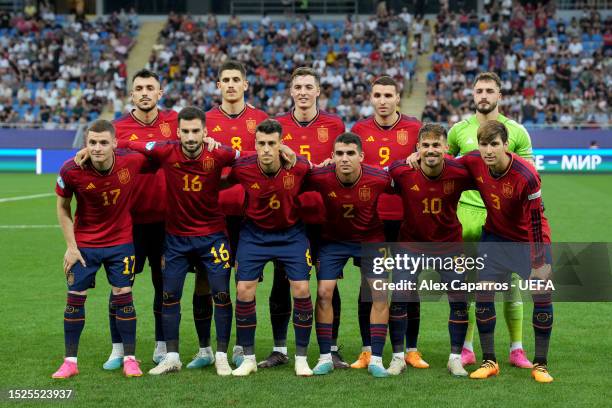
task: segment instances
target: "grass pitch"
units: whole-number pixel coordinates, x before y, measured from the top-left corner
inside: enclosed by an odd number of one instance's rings
[[[612,343],[612,328],[603,316],[612,315],[612,305],[601,303],[555,303],[555,325],[551,342],[549,365],[556,382],[546,385],[531,381],[529,371],[510,367],[507,362],[508,337],[503,317],[499,312],[496,346],[501,370],[501,376],[484,381],[451,378],[445,369],[448,355],[447,303],[423,303],[419,347],[432,368],[425,370],[409,369],[404,375],[377,381],[364,370],[337,371],[328,376],[311,378],[295,378],[292,365],[270,370],[262,370],[247,378],[218,378],[213,368],[193,371],[185,369],[179,373],[160,377],[123,378],[119,372],[106,372],[101,367],[111,349],[106,311],[109,288],[103,275],[98,275],[98,288],[90,291],[86,305],[87,321],[81,340],[79,359],[80,376],[60,382],[49,377],[61,363],[63,352],[63,310],[65,303],[65,281],[61,270],[65,247],[60,229],[56,227],[54,195],[4,203],[2,198],[53,193],[55,177],[51,175],[1,174],[0,179],[0,234],[3,318],[0,388],[4,406],[7,389],[33,389],[70,388],[76,390],[72,401],[46,403],[52,405],[117,406],[121,405],[160,406],[180,406],[210,404],[217,406],[360,406],[461,406],[476,407],[507,406],[606,406],[610,400],[609,350]],[[609,203],[612,199],[612,176],[544,175],[543,193],[554,241],[576,242],[610,241]],[[361,348],[356,315],[358,281],[356,271],[348,270],[339,285],[343,301],[340,341],[345,359],[352,362]],[[139,321],[137,353],[144,372],[154,366],[150,359],[153,347],[152,289],[149,271],[136,277],[135,300]],[[257,360],[267,355],[272,345],[267,303],[271,280],[270,274],[258,290]],[[181,354],[184,365],[197,350],[196,334],[192,323],[190,299],[194,278],[190,275],[186,284],[181,331]],[[531,304],[525,303],[524,343],[529,356],[533,358],[533,335],[531,327]],[[318,348],[313,332],[309,358],[312,367],[317,362]],[[293,350],[293,334],[290,326],[288,343],[290,355]],[[390,346],[386,344],[385,365],[390,361]],[[39,406],[39,402],[23,401],[19,404]],[[315,294],[315,279],[310,283]]]

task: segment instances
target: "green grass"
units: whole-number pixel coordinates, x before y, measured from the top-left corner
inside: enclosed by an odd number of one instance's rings
[[[450,378],[445,367],[448,355],[447,306],[444,302],[423,304],[419,348],[432,366],[427,370],[410,370],[403,376],[376,381],[363,370],[338,371],[322,378],[295,378],[292,366],[261,371],[247,378],[218,378],[212,369],[197,371],[184,370],[174,375],[125,379],[117,372],[105,372],[100,368],[110,350],[107,317],[108,288],[102,275],[98,279],[98,288],[90,292],[87,303],[87,323],[81,340],[78,377],[64,381],[51,381],[50,374],[60,365],[63,352],[62,314],[65,301],[65,283],[62,271],[62,257],[65,249],[60,228],[20,229],[1,228],[0,232],[3,320],[0,390],[11,388],[73,388],[76,393],[75,402],[89,406],[143,405],[174,406],[213,404],[217,406],[398,406],[402,405],[487,407],[494,406],[605,406],[610,397],[609,351],[612,345],[612,328],[603,316],[612,315],[612,305],[600,303],[560,303],[555,305],[555,323],[549,360],[555,382],[548,385],[537,384],[529,378],[529,371],[509,367],[506,361],[508,340],[503,317],[499,318],[496,343],[501,366],[501,376],[485,381]],[[543,180],[544,201],[555,241],[609,241],[611,226],[609,212],[611,176],[546,175]],[[0,203],[0,225],[55,225],[55,197]],[[340,285],[343,303],[340,339],[346,359],[352,361],[360,350],[360,340],[356,316],[358,281],[356,271],[349,270]],[[135,290],[136,307],[139,315],[137,352],[145,371],[154,366],[150,359],[153,345],[152,292],[149,271],[137,278]],[[54,175],[2,174],[0,178],[0,198],[53,192]],[[258,359],[264,357],[271,349],[271,333],[267,308],[267,298],[271,281],[269,274],[259,289],[257,344]],[[185,364],[197,349],[189,301],[183,303],[181,334],[182,359]],[[533,349],[533,337],[530,321],[531,304],[525,306],[524,342],[531,357]],[[313,333],[309,359],[312,366],[317,361],[318,347]],[[192,292],[193,277],[189,276],[185,294]],[[293,339],[290,327],[289,348],[291,354]]]

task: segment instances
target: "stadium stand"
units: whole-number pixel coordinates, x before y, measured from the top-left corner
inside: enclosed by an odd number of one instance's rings
[[[227,22],[219,23],[215,16],[210,15],[201,19],[171,14],[146,67],[162,74],[164,81],[165,96],[162,104],[167,108],[180,108],[191,104],[209,109],[220,102],[220,95],[216,87],[217,69],[226,58],[238,59],[246,65],[250,84],[249,101],[252,105],[264,109],[272,116],[288,110],[292,103],[287,86],[292,70],[298,66],[311,65],[320,73],[322,91],[319,103],[320,108],[340,114],[349,126],[357,120],[373,113],[367,97],[369,83],[374,77],[385,74],[395,77],[402,85],[410,80],[416,69],[416,60],[412,57],[408,43],[409,27],[401,17],[388,13],[357,22],[350,18],[344,20],[313,22],[306,16],[294,21],[272,21],[267,18],[254,22],[242,22],[235,15]]]
[[[610,126],[609,101],[612,95],[612,67],[610,63],[612,52],[612,18],[603,19],[596,8],[585,8],[580,16],[567,19],[557,17],[551,1],[549,6],[525,7],[509,0],[487,2],[487,12],[478,17],[475,13],[440,13],[437,19],[435,48],[431,57],[432,69],[427,76],[427,102],[422,115],[423,120],[452,124],[471,115],[474,110],[471,94],[471,84],[477,72],[490,70],[498,73],[502,79],[502,94],[501,111],[511,117],[516,118],[527,126],[572,128],[577,127],[606,127]]]
[[[59,128],[72,128],[96,119],[107,103],[122,105],[125,96],[126,76],[125,59],[137,36],[139,23],[135,13],[116,13],[93,20],[57,15],[43,7],[36,14],[0,12],[0,123],[11,124],[24,124],[32,127]]]

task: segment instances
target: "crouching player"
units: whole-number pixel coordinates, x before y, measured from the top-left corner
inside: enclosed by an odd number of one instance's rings
[[[88,288],[93,286],[97,270],[104,264],[108,280],[112,287],[111,304],[116,313],[116,326],[124,346],[123,371],[127,377],[142,376],[138,362],[135,358],[136,330],[136,314],[132,298],[131,282],[134,276],[135,255],[132,234],[132,219],[130,213],[132,194],[135,188],[137,174],[150,168],[147,159],[139,153],[127,151],[115,151],[117,144],[113,124],[104,120],[98,120],[91,125],[85,134],[86,148],[90,158],[90,163],[81,168],[71,159],[63,165],[56,184],[58,218],[67,246],[64,258],[64,267],[68,288],[67,302],[64,315],[65,355],[64,363],[51,377],[61,379],[71,377],[79,373],[77,366],[77,354],[80,336],[85,325],[85,304]],[[71,201],[74,194],[77,200],[76,213],[73,221],[71,210]]]
[[[257,155],[239,159],[233,166],[228,179],[230,183],[240,183],[246,191],[246,220],[241,229],[236,256],[237,299],[235,308],[237,335],[237,344],[244,349],[244,358],[240,366],[231,373],[236,376],[246,376],[258,370],[255,356],[256,306],[255,295],[258,282],[267,261],[276,261],[284,266],[289,281],[294,304],[293,319],[296,341],[295,373],[300,376],[309,376],[313,374],[307,363],[307,349],[312,328],[313,310],[309,288],[309,276],[312,265],[309,246],[303,224],[299,221],[297,197],[310,166],[309,162],[300,158],[294,167],[288,170],[282,167],[280,154],[282,127],[278,121],[267,118],[256,127],[255,144]]]
[[[551,280],[550,250],[550,230],[543,212],[540,177],[529,163],[515,154],[507,152],[508,140],[508,131],[502,122],[491,120],[480,125],[477,135],[479,152],[473,152],[459,159],[470,171],[487,209],[487,216],[479,249],[479,257],[488,252],[487,263],[479,275],[479,282],[509,282],[511,273],[516,272],[524,279],[537,280],[545,283]],[[532,377],[538,382],[548,383],[554,381],[547,369],[547,357],[553,322],[552,296],[550,291],[533,292],[533,325],[535,341],[535,356],[533,362]],[[499,374],[494,348],[494,336],[496,317],[494,298],[496,292],[484,289],[476,294],[476,320],[483,352],[483,361],[480,368],[470,374],[470,378],[481,379]]]
[[[383,193],[392,193],[391,179],[388,173],[375,167],[362,164],[364,157],[361,140],[355,133],[343,133],[336,138],[332,155],[334,164],[313,170],[309,173],[305,186],[305,190],[319,191],[325,204],[327,221],[323,226],[319,258],[320,263],[317,273],[318,285],[316,307],[316,332],[320,350],[320,358],[313,371],[317,375],[329,374],[334,368],[331,351],[333,318],[332,297],[338,280],[341,276],[346,263],[351,257],[356,266],[360,266],[361,242],[385,242],[383,224],[378,217],[377,210],[378,198]],[[389,376],[382,364],[382,354],[387,335],[388,305],[386,298],[374,299],[370,315],[370,326],[372,353],[367,370],[375,377],[384,377]]]
[[[423,124],[418,135],[418,161],[414,167],[402,161],[394,162],[389,169],[396,188],[401,193],[404,209],[404,219],[400,228],[400,241],[405,242],[410,252],[420,255],[424,253],[432,258],[444,259],[462,254],[462,240],[461,225],[457,217],[457,205],[462,192],[474,188],[473,182],[467,169],[455,160],[443,157],[448,149],[445,128],[435,124]],[[465,292],[449,291],[448,298],[450,309],[448,327],[450,338],[450,354],[447,366],[451,374],[457,376],[468,376],[461,363],[461,352],[468,324],[467,313],[467,298]],[[405,319],[407,302],[414,294],[410,292],[401,295],[401,298],[391,303],[390,312],[390,336],[393,349],[393,357],[388,372],[396,376],[406,369],[406,365],[403,354],[404,346]],[[442,281],[449,284],[454,280],[461,281],[464,274],[438,266],[436,271],[441,274]],[[416,273],[409,276],[416,279]]]

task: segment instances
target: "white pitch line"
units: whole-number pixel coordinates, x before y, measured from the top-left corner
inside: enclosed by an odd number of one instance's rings
[[[33,199],[47,197],[53,196],[56,194],[54,193],[45,193],[43,194],[39,194],[23,196],[12,197],[4,198],[0,198],[0,203],[16,201]]]
[[[59,225],[0,225],[0,229],[42,229],[55,228],[59,228]]]

